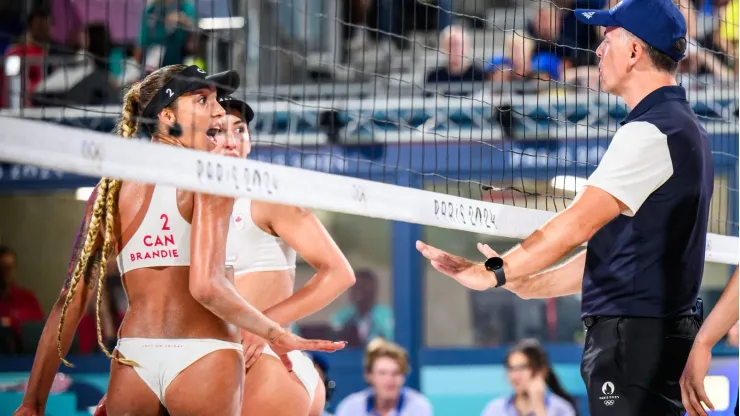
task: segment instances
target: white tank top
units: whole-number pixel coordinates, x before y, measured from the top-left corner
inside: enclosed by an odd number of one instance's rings
[[[190,266],[190,248],[191,226],[180,214],[177,203],[177,188],[163,185],[155,185],[151,201],[144,218],[135,233],[118,255],[117,262],[121,275],[130,271],[142,268],[178,266]]]
[[[288,270],[295,268],[296,260],[296,251],[280,238],[269,234],[264,231],[254,223],[251,213],[251,199],[239,198],[235,202],[230,222],[226,252],[226,265],[234,267],[234,274],[238,275],[249,272]]]

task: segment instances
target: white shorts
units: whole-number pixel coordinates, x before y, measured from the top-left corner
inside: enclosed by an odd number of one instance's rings
[[[297,377],[305,387],[309,395],[311,403],[313,401],[314,395],[318,384],[320,381],[320,377],[318,372],[315,368],[311,359],[306,354],[301,351],[292,351],[287,354],[292,364],[293,371]],[[279,359],[278,355],[267,345],[266,345],[263,351],[264,354],[270,355]]]
[[[136,362],[139,366],[133,367],[139,376],[158,398],[166,409],[165,393],[172,380],[182,371],[201,358],[215,351],[226,349],[236,350],[243,354],[242,344],[213,339],[160,339],[138,338],[123,338],[118,341],[116,349],[124,358]]]

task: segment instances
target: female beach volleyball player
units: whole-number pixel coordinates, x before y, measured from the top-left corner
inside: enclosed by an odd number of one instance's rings
[[[225,245],[233,199],[178,190],[173,187],[102,178],[88,203],[63,290],[51,313],[41,338],[23,403],[15,415],[43,415],[51,382],[62,358],[70,346],[74,331],[92,291],[97,288],[97,301],[99,307],[108,257],[115,254],[129,301],[129,308],[120,329],[120,340],[113,355],[107,352],[102,344],[98,320],[98,341],[112,361],[106,406],[108,415],[236,415],[240,413],[243,377],[243,352],[238,331],[230,323],[266,338],[277,353],[284,354],[295,349],[334,351],[343,347],[342,343],[302,340],[263,315],[240,296],[225,273]],[[225,113],[217,101],[215,83],[228,94],[238,87],[238,76],[231,71],[207,79],[203,71],[194,66],[175,65],[159,69],[134,86],[126,93],[118,132],[125,137],[134,137],[140,127],[146,128],[156,142],[238,157],[238,150],[228,143],[217,144],[214,136]],[[156,120],[156,124],[145,124],[138,121]]]
[[[281,325],[285,326],[323,308],[354,283],[354,274],[346,259],[317,218],[307,210],[241,198],[236,200],[230,222],[226,253],[226,265],[233,270],[235,287],[246,300]],[[292,366],[292,372],[288,372],[275,353],[263,339],[249,332],[242,331],[242,342],[245,349],[246,376],[242,408],[242,415],[299,416],[319,416],[325,405],[325,388],[311,360],[298,350],[287,354]],[[247,103],[228,97],[220,97],[219,101],[226,111],[221,128],[216,135],[217,142],[229,148],[237,147],[240,157],[246,158],[252,149],[248,126],[255,114]],[[293,294],[296,251],[319,272],[299,291]],[[98,416],[104,415],[101,407]]]
[[[241,295],[249,302],[279,324],[286,326],[325,307],[354,283],[354,274],[347,260],[318,219],[307,209],[239,198],[235,202],[227,239],[226,262],[234,271],[234,284]],[[260,415],[281,416],[320,416],[325,404],[325,388],[311,360],[303,352],[295,351],[288,353],[293,371],[289,373],[262,337],[243,331],[246,372],[242,410],[242,416]],[[229,97],[220,97],[220,101],[226,111],[219,142],[224,141],[241,149],[241,157],[246,158],[252,148],[247,124],[253,119],[253,111],[246,103]],[[294,294],[294,275],[296,251],[317,270],[316,275]]]

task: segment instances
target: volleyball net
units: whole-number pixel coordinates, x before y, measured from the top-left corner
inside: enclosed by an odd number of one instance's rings
[[[629,110],[620,99],[600,91],[596,50],[604,32],[577,22],[572,11],[577,7],[610,8],[615,2],[600,0],[528,1],[496,0],[474,2],[355,0],[208,0],[185,1],[88,0],[60,3],[48,40],[54,47],[34,48],[39,39],[6,48],[0,118],[0,159],[5,162],[0,187],[15,193],[18,184],[42,171],[59,178],[104,176],[171,185],[187,189],[518,239],[523,239],[568,204],[608,147],[609,140]],[[212,73],[234,68],[241,74],[242,86],[234,95],[249,102],[257,114],[250,127],[254,149],[248,160],[236,160],[109,135],[121,111],[122,90],[156,68],[172,62],[197,64]],[[737,29],[735,1],[698,10],[688,1],[679,4],[689,20],[689,49],[677,76],[710,138],[715,162],[715,184],[707,247],[707,261],[730,264],[738,262],[738,138]],[[24,38],[44,36],[35,19],[49,19],[40,8],[22,11],[29,18]]]

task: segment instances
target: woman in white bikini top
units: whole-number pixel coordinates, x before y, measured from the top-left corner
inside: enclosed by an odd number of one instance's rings
[[[332,351],[343,347],[341,343],[302,340],[267,318],[240,296],[225,271],[224,260],[228,222],[233,206],[233,199],[178,190],[171,187],[103,178],[88,203],[63,290],[44,328],[23,402],[15,414],[25,416],[43,414],[52,380],[64,355],[69,348],[77,325],[96,289],[98,306],[107,264],[116,256],[130,305],[119,332],[119,344],[113,354],[104,350],[112,360],[106,407],[109,415],[206,415],[240,415],[244,364],[239,328],[251,331],[270,340],[272,348],[283,354],[295,349],[314,349]],[[207,78],[204,71],[195,66],[174,65],[158,69],[126,92],[118,133],[133,138],[141,127],[146,128],[156,142],[232,156],[240,154],[234,141],[216,143],[215,137],[225,112],[217,100],[217,84],[222,91],[234,91],[238,86],[238,76],[232,71]]]
[[[354,283],[354,274],[348,262],[319,220],[307,209],[239,198],[235,203],[229,226],[226,257],[227,266],[234,267],[234,285],[242,296],[267,316],[285,327],[324,308]],[[243,343],[245,350],[246,373],[242,415],[299,416],[320,416],[325,404],[325,389],[311,360],[302,352],[294,351],[288,354],[293,371],[289,373],[281,363],[276,354],[260,336],[243,331]],[[219,97],[226,110],[222,131],[217,136],[217,140],[225,140],[225,136],[230,136],[243,143],[241,157],[246,157],[252,149],[247,125],[253,118],[253,111],[246,103],[227,97]],[[301,289],[294,293],[296,251],[318,272]]]

